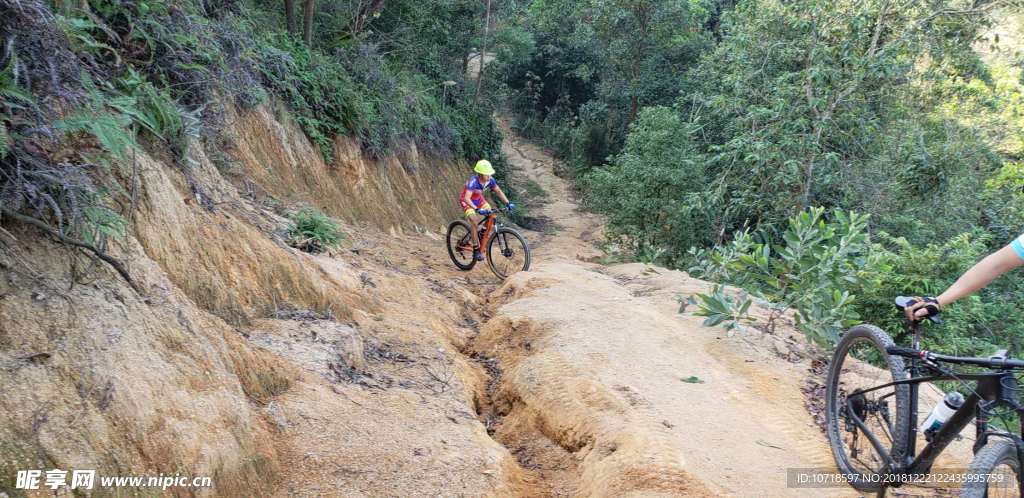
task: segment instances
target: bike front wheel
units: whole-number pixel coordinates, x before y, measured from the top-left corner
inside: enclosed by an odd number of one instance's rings
[[[989,443],[976,454],[967,472],[964,485],[959,496],[963,498],[981,498],[1020,497],[1019,481],[1020,463],[1015,445],[1013,441],[1005,439]]]
[[[499,278],[504,279],[510,275],[519,271],[528,271],[531,261],[531,252],[528,244],[524,237],[513,229],[502,227],[488,240],[487,251],[487,260],[492,270]]]
[[[455,265],[459,270],[467,271],[472,269],[476,263],[476,261],[473,256],[472,235],[470,224],[462,220],[458,220],[450,223],[448,227],[446,236],[448,252],[451,259]]]
[[[894,345],[892,339],[882,329],[869,325],[859,325],[846,332],[837,345],[829,369],[826,388],[826,429],[833,454],[840,472],[852,476],[850,484],[862,491],[876,491],[882,488],[884,479],[877,477],[888,470],[886,453],[898,462],[907,449],[910,411],[910,387],[904,384],[873,390],[872,388],[906,378],[903,358],[887,354],[886,347]],[[869,433],[878,439],[884,451],[880,453],[870,439]]]

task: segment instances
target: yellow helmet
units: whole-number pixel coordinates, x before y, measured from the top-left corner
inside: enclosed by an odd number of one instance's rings
[[[474,168],[475,172],[482,175],[494,175],[495,171],[491,163],[484,159],[480,159],[476,164]]]

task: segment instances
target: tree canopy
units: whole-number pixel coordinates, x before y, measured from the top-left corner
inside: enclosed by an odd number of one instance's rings
[[[502,72],[519,129],[544,141],[567,161],[591,207],[609,216],[609,235],[630,254],[742,285],[768,298],[848,306],[850,316],[827,318],[834,327],[856,315],[881,322],[891,316],[890,294],[939,292],[980,255],[1000,247],[1023,231],[1019,188],[1022,156],[1022,48],[999,38],[999,33],[1018,32],[1024,27],[1021,2],[867,0],[855,2],[769,0],[662,2],[592,0],[577,2],[537,1],[521,13],[515,26],[533,38]],[[828,297],[792,296],[771,290],[786,274],[765,274],[772,285],[742,278],[728,267],[757,259],[751,249],[792,246],[806,215],[829,225],[851,210],[865,216],[864,229],[871,236],[854,249],[838,244],[864,265],[860,273],[820,282],[816,286],[848,293]],[[1010,332],[1005,323],[995,323],[1005,301],[950,321],[954,337],[969,337],[981,330]],[[1020,301],[1021,276],[1001,280],[986,295]],[[908,262],[923,263],[933,255],[932,271]],[[807,308],[805,317],[826,317]]]

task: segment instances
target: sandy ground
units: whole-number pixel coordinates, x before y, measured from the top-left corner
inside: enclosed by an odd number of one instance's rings
[[[514,166],[552,195],[540,214],[555,223],[553,233],[539,242],[532,271],[514,276],[491,296],[496,308],[475,347],[499,359],[504,372],[498,396],[511,406],[507,415],[519,426],[526,411],[536,430],[573,455],[579,470],[571,492],[587,495],[656,494],[672,495],[819,496],[826,495],[857,496],[846,489],[802,491],[787,488],[786,469],[833,466],[827,443],[806,412],[800,386],[807,375],[808,363],[787,361],[775,355],[775,337],[728,337],[723,329],[701,327],[701,318],[679,313],[678,298],[708,290],[708,284],[675,271],[638,264],[606,267],[588,262],[600,254],[593,245],[600,239],[601,219],[578,209],[565,182],[553,174],[554,161],[536,146],[511,137],[504,150]],[[516,337],[529,334],[529,348],[515,347]]]

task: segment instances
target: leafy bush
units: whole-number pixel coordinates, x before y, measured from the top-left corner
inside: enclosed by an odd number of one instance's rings
[[[337,248],[344,236],[337,222],[315,208],[306,207],[294,212],[290,217],[291,223],[288,229],[288,244],[309,253],[317,253]]]
[[[868,216],[836,211],[826,219],[823,210],[817,207],[790,219],[779,246],[757,241],[765,239],[765,233],[738,232],[730,243],[710,250],[693,249],[690,254],[696,262],[689,270],[692,275],[739,286],[772,303],[766,327],[770,329],[780,314],[790,308],[796,312],[797,326],[818,343],[830,346],[840,332],[857,321],[872,323],[888,331],[899,343],[908,341],[904,317],[892,302],[898,295],[937,295],[991,250],[990,236],[984,232],[964,233],[940,244],[914,245],[904,238],[876,232],[872,241],[867,236]],[[943,313],[944,325],[930,328],[924,335],[924,346],[951,354],[984,355],[998,348],[1009,348],[1018,354],[1024,350],[1024,342],[1019,333],[1024,321],[1017,311],[1024,288],[1019,279],[1002,278],[977,294],[950,305]],[[744,302],[713,294],[696,296],[703,301],[701,312],[704,316],[719,316],[724,323]],[[1003,239],[996,246],[1009,242]]]
[[[608,165],[594,170],[584,178],[589,189],[589,200],[594,208],[608,216],[609,235],[623,236],[636,252],[645,252],[652,248],[687,248],[707,241],[700,235],[709,233],[709,227],[695,227],[686,207],[688,195],[705,188],[703,161],[687,138],[689,132],[677,113],[666,107],[651,107],[643,110],[633,126],[623,151]],[[668,255],[673,260],[681,256],[677,251]]]
[[[688,304],[697,304],[698,308],[694,315],[707,317],[702,324],[709,327],[721,325],[730,332],[739,325],[741,321],[752,321],[747,312],[753,301],[745,296],[735,297],[725,294],[720,285],[715,285],[711,294],[697,294],[695,299],[691,297]]]
[[[868,217],[836,210],[827,221],[823,208],[811,208],[789,219],[788,229],[781,235],[784,243],[778,246],[767,243],[753,243],[747,237],[737,238],[737,247],[715,251],[711,257],[718,275],[726,276],[729,282],[742,287],[771,303],[770,313],[764,327],[773,333],[777,320],[790,309],[796,312],[796,324],[811,340],[824,345],[832,344],[844,328],[855,323],[859,316],[852,305],[855,296],[844,289],[859,281],[859,271],[869,248],[866,230]],[[721,301],[713,296],[697,295],[706,303]],[[693,268],[692,273],[701,277],[700,268]]]

